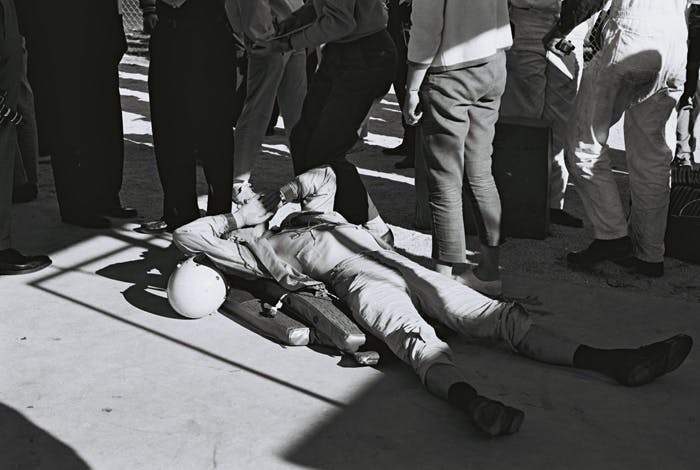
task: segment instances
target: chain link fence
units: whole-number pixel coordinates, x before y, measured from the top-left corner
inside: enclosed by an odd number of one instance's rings
[[[126,32],[141,32],[143,28],[142,12],[139,6],[139,0],[121,0],[124,25]]]

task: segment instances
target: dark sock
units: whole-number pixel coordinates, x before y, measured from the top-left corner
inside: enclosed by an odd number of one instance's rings
[[[584,369],[596,371],[616,379],[619,372],[629,358],[629,354],[631,350],[619,349],[599,349],[584,345],[580,345],[577,349],[574,355],[574,367]]]
[[[454,406],[468,413],[470,410],[470,406],[474,399],[478,396],[476,390],[466,382],[461,382],[451,385],[448,391],[448,402]]]

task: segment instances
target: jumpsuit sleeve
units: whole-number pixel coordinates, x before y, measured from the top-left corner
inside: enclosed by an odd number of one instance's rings
[[[275,36],[276,32],[272,11],[269,0],[237,0],[239,8],[240,16],[241,32],[253,42],[266,41]]]
[[[228,214],[200,218],[176,230],[173,235],[173,242],[183,253],[192,255],[202,253],[215,263],[224,272],[244,277],[269,277],[267,271],[245,245],[235,239],[227,239],[222,237],[239,227],[234,215]]]
[[[286,202],[300,202],[303,211],[329,212],[333,211],[336,188],[336,175],[330,166],[321,166],[312,169],[298,176],[293,180],[281,187],[280,192]]]
[[[316,11],[316,20],[307,28],[302,31],[292,35],[290,38],[290,43],[295,50],[319,46],[324,43],[332,42],[341,39],[353,32],[357,25],[354,14],[354,9],[359,8],[356,4],[356,0],[327,0],[321,11]]]
[[[559,31],[563,37],[567,35],[577,26],[585,21],[598,11],[602,9],[606,0],[564,0],[562,4],[560,18],[558,25]]]
[[[442,33],[444,28],[445,0],[414,0],[412,6],[410,37],[408,48],[408,61],[415,68],[422,68],[427,69],[433,62],[442,41]]]

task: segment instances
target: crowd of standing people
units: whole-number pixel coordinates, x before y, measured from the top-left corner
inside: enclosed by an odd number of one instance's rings
[[[150,33],[149,91],[156,161],[163,194],[162,218],[141,224],[139,230],[150,233],[172,231],[200,217],[196,189],[196,164],[202,164],[208,187],[207,215],[222,214],[258,195],[249,181],[269,123],[277,108],[283,119],[296,175],[320,165],[330,165],[338,177],[335,209],[350,222],[363,225],[391,244],[394,238],[368,193],[355,166],[346,159],[375,100],[387,93],[392,83],[402,109],[403,143],[384,152],[405,157],[396,167],[413,167],[420,151],[427,175],[435,269],[492,296],[500,294],[499,247],[503,241],[501,201],[491,169],[495,125],[500,116],[546,121],[551,129],[550,219],[554,223],[581,228],[583,221],[564,210],[565,193],[571,179],[580,195],[595,237],[589,247],[566,256],[571,265],[588,267],[604,260],[621,261],[645,276],[663,275],[664,235],[669,196],[669,173],[678,131],[676,163],[693,165],[697,108],[697,0],[674,0],[661,6],[651,0],[507,0],[470,2],[383,0],[140,0],[146,32]],[[50,264],[47,257],[25,257],[9,247],[9,206],[36,198],[38,155],[50,155],[61,217],[65,223],[92,228],[109,228],[112,218],[136,218],[137,211],[120,203],[124,150],[117,67],[126,49],[120,0],[95,3],[82,0],[43,3],[36,0],[3,0],[1,92],[7,118],[2,124],[2,178],[0,272],[30,272]],[[615,184],[606,145],[610,128],[623,115],[632,207],[628,218]],[[466,269],[465,203],[473,207],[482,257],[475,269]],[[596,14],[605,14],[598,53],[584,66],[584,43]],[[245,57],[245,94],[240,94],[240,53]]]

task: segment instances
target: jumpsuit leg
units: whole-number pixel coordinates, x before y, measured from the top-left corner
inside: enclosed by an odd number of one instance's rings
[[[576,98],[567,138],[566,157],[570,161],[568,166],[588,217],[592,224],[595,238],[606,240],[624,237],[628,234],[625,213],[616,183],[613,176],[609,155],[604,151],[611,127],[620,119],[629,102],[624,81],[602,62],[606,60],[600,52],[584,71],[578,96]]]
[[[669,139],[675,130],[675,107],[682,90],[670,91],[665,88],[643,102],[630,108],[626,113],[624,129],[628,163],[632,204],[629,223],[630,235],[633,241],[636,257],[647,262],[662,262],[664,253],[664,239],[668,212],[670,189],[670,176],[669,167],[673,157],[673,138]]]
[[[352,311],[353,317],[360,325],[382,341],[404,362],[410,365],[423,382],[430,367],[437,364],[453,365],[449,346],[438,338],[434,330],[421,316],[412,301],[407,283],[397,271],[363,255],[343,262],[334,270],[331,283],[336,294],[345,301]]]

